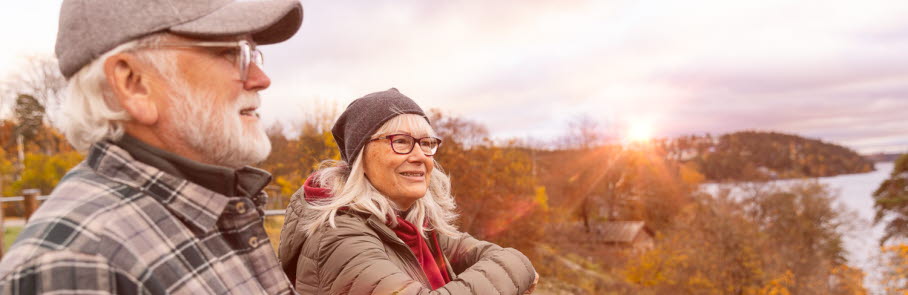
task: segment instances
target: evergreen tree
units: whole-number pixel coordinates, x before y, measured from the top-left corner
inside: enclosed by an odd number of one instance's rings
[[[884,181],[874,193],[875,205],[876,214],[873,222],[877,224],[886,220],[886,224],[885,233],[880,242],[882,244],[891,238],[900,237],[908,237],[908,154],[904,154],[897,160],[889,178]]]

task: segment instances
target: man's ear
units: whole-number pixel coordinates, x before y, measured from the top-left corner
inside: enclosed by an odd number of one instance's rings
[[[149,76],[155,71],[152,66],[138,59],[135,55],[128,53],[119,53],[108,58],[104,63],[104,71],[107,81],[110,85],[115,98],[136,123],[143,125],[152,125],[156,123],[158,119],[158,107],[151,95],[152,83]]]

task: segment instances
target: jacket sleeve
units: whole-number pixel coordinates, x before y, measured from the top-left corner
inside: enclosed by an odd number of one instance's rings
[[[524,254],[513,248],[503,248],[493,243],[477,239],[466,233],[461,233],[457,236],[449,237],[439,233],[439,242],[453,269],[459,278],[467,278],[479,275],[485,276],[500,290],[507,284],[511,284],[517,287],[521,293],[531,286],[535,278],[536,272],[531,262]],[[499,274],[509,274],[505,277]]]
[[[492,253],[503,250],[503,248],[495,244],[477,239],[466,233],[459,233],[459,236],[449,237],[439,233],[438,236],[440,246],[448,258],[455,273],[461,273],[484,258],[489,257]]]
[[[337,228],[326,227],[326,231],[320,242],[318,262],[320,271],[318,281],[331,285],[320,288],[331,294],[391,294],[396,292],[400,294],[487,294],[491,293],[510,294],[522,294],[534,280],[532,266],[520,259],[524,256],[515,251],[496,251],[466,271],[453,281],[438,289],[432,290],[410,276],[391,261],[376,233],[364,230],[362,225],[351,224],[351,219],[346,219],[337,221]]]
[[[299,223],[302,216],[303,188],[293,194],[286,210],[284,222],[280,235],[280,243],[278,249],[278,256],[283,270],[295,285],[296,281],[291,279],[296,277],[298,269],[298,259],[303,259],[300,256],[302,245],[305,239],[304,229],[300,227]]]

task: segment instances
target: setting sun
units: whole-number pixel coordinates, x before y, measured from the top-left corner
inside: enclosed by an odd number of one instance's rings
[[[652,124],[648,122],[639,121],[631,123],[626,135],[625,140],[628,142],[642,142],[649,141],[653,135],[653,131]]]

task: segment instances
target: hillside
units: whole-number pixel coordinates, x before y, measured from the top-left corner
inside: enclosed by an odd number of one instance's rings
[[[873,162],[846,147],[818,140],[795,135],[772,132],[742,131],[714,137],[710,136],[688,136],[665,142],[665,147],[669,156],[679,161],[693,165],[710,181],[741,181],[812,177],[821,177],[873,171]]]

